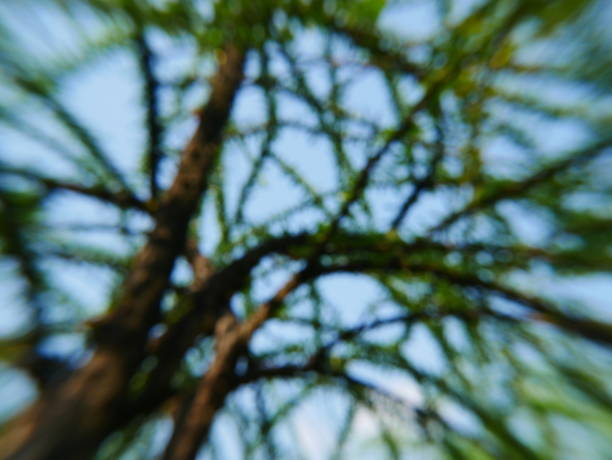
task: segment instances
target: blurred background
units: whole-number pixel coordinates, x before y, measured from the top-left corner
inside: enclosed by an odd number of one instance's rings
[[[407,114],[433,91],[437,97],[414,113],[414,128],[381,160],[343,229],[365,235],[384,235],[410,242],[422,238],[445,245],[445,252],[420,256],[552,302],[562,312],[612,327],[611,226],[612,159],[610,155],[612,10],[608,1],[483,1],[459,0],[214,2],[210,1],[64,1],[4,0],[0,5],[0,386],[0,420],[6,423],[66,370],[79,367],[91,354],[87,321],[105,312],[153,222],[145,205],[172,182],[181,150],[195,129],[197,111],[208,96],[221,42],[233,27],[237,37],[253,47],[217,168],[196,224],[200,251],[220,267],[268,235],[322,229],[340,207],[359,172]],[[237,389],[219,416],[201,458],[364,458],[503,458],[612,459],[611,356],[606,344],[574,335],[545,317],[543,322],[509,296],[493,295],[469,286],[451,286],[425,273],[404,277],[384,274],[332,274],[298,290],[278,316],[255,334],[250,352],[264,363],[300,362],[340,332],[436,304],[481,305],[519,320],[519,324],[485,319],[474,323],[455,317],[412,323],[388,322],[334,347],[331,360],[355,380],[351,383],[312,378],[260,381]],[[146,459],[159,455],[172,431],[172,418],[161,410],[107,439],[97,458]],[[232,308],[242,318],[273,294],[300,262],[272,257],[255,270],[250,288],[233,296]],[[212,339],[203,339],[186,354],[182,376],[200,376],[212,359]],[[535,175],[589,149],[596,152],[531,186]],[[177,288],[188,285],[192,277],[188,262],[180,260],[172,277]],[[151,184],[150,151],[159,149],[156,192]],[[415,188],[420,188],[407,214],[395,225],[397,213]],[[273,10],[272,26],[256,28],[258,11]],[[107,191],[116,197],[129,189],[139,202],[105,200]],[[171,314],[180,294],[170,292],[162,305]],[[473,203],[474,212],[453,216]]]

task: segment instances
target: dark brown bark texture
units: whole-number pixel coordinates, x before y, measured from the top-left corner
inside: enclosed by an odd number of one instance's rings
[[[37,402],[7,428],[0,439],[0,456],[13,460],[79,460],[90,458],[104,438],[130,418],[126,412],[137,409],[129,400],[128,391],[130,381],[145,356],[149,331],[159,317],[159,304],[168,286],[169,278],[177,258],[184,250],[187,230],[190,220],[197,211],[207,184],[208,177],[219,153],[224,128],[229,117],[233,101],[242,81],[245,52],[234,46],[227,46],[220,55],[218,70],[214,78],[209,99],[201,113],[199,125],[183,153],[177,174],[172,185],[163,197],[154,215],[155,225],[146,243],[137,255],[124,284],[119,298],[109,314],[96,324],[97,347],[89,362],[71,375],[61,384],[44,392]]]

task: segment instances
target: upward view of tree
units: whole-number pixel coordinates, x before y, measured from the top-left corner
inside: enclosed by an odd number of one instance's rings
[[[14,460],[161,459],[609,459],[612,451],[612,288],[612,125],[610,3],[586,0],[6,0],[0,6],[0,299],[1,458]]]

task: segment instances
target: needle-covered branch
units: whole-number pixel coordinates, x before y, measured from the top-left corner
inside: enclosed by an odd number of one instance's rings
[[[0,166],[0,174],[13,175],[33,182],[38,185],[40,185],[49,192],[64,190],[96,199],[109,204],[114,205],[121,209],[133,209],[149,213],[151,210],[146,202],[142,201],[135,196],[123,190],[117,191],[110,190],[102,184],[98,185],[89,186],[68,180],[63,180],[47,176],[23,169]]]
[[[149,177],[149,192],[152,199],[157,198],[159,189],[158,178],[159,167],[163,154],[162,148],[163,138],[163,129],[160,119],[159,94],[160,88],[160,84],[155,75],[155,56],[147,38],[145,31],[142,31],[136,36],[135,41],[139,59],[140,68],[144,81],[144,96],[146,104],[146,123],[148,136],[147,157],[147,166]]]
[[[448,1],[319,0],[188,2],[118,2],[54,0],[44,3],[7,0],[0,10],[0,138],[0,268],[10,334],[0,342],[0,379],[14,370],[29,372],[40,388],[35,401],[5,425],[0,436],[0,457],[15,460],[154,458],[184,460],[243,451],[244,458],[304,458],[309,452],[288,428],[312,408],[322,411],[311,430],[335,432],[338,446],[320,454],[334,458],[359,456],[365,435],[375,458],[429,455],[452,459],[555,458],[571,452],[582,458],[602,458],[610,449],[604,435],[610,427],[607,357],[612,343],[612,328],[603,305],[612,263],[610,244],[609,114],[604,105],[609,91],[602,1],[485,0],[457,7]],[[583,427],[580,436],[568,436],[564,416]],[[161,433],[172,425],[169,442],[160,446]],[[341,420],[327,410],[343,405]],[[229,426],[236,421],[238,442]]]

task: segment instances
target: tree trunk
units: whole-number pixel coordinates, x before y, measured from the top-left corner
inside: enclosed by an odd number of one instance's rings
[[[131,378],[138,369],[145,354],[149,330],[159,319],[159,305],[167,287],[177,257],[183,252],[188,225],[198,208],[207,186],[207,180],[219,153],[224,129],[243,76],[245,51],[229,45],[222,53],[209,100],[203,110],[195,133],[183,152],[178,172],[171,187],[162,198],[155,216],[155,224],[148,240],[136,257],[122,289],[122,294],[110,313],[97,323],[94,333],[97,347],[90,361],[67,378],[64,383],[43,393],[37,402],[9,426],[0,438],[0,456],[12,460],[82,460],[91,457],[102,440],[120,426],[128,422],[132,414],[126,414],[128,388]]]

